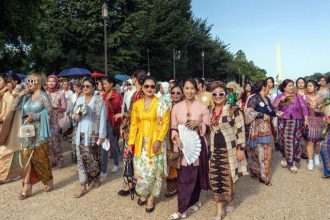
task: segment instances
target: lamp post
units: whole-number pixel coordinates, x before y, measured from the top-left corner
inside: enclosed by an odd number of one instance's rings
[[[147,50],[147,54],[148,64],[148,72],[150,75],[150,66],[149,53],[150,52],[148,48]]]
[[[202,58],[202,78],[205,79],[204,68],[204,54],[205,56],[204,51],[203,49],[201,54]]]
[[[178,51],[175,49],[173,49],[173,79],[176,80],[176,60],[180,60],[181,55],[181,51],[179,49]]]
[[[104,71],[106,76],[108,74],[107,67],[108,67],[107,64],[107,34],[106,23],[108,16],[108,8],[106,4],[105,2],[102,6],[102,16],[104,23]]]

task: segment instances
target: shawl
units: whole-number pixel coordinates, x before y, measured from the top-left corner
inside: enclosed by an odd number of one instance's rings
[[[59,87],[59,81],[57,76],[55,75],[51,75],[47,78],[50,79],[51,78],[55,80],[56,84],[54,87],[55,88],[49,88],[48,86],[47,91],[47,92],[52,93],[58,91]]]

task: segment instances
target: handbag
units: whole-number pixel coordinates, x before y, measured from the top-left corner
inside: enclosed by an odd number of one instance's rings
[[[131,152],[129,152],[126,159],[125,157],[124,160],[124,174],[123,172],[124,180],[125,184],[129,185],[130,183],[133,184],[134,184],[134,172],[133,161],[133,157]],[[129,189],[130,195],[132,200],[134,200],[134,193],[135,193],[133,189],[129,187]]]
[[[22,126],[20,128],[19,133],[19,137],[22,138],[30,138],[35,136],[35,128],[33,124],[29,124],[27,125],[26,126],[25,121]]]
[[[182,155],[181,151],[177,152],[174,152],[170,150],[167,150],[167,162],[168,166],[169,166],[176,169],[181,169]]]

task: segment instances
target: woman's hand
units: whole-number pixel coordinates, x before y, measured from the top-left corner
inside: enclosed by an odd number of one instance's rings
[[[270,122],[270,116],[266,114],[264,114],[263,120],[267,122]]]
[[[202,123],[198,120],[188,120],[186,124],[186,126],[190,129],[194,129],[200,126],[201,124]]]
[[[161,142],[157,140],[157,141],[154,142],[153,147],[153,153],[155,154],[159,152],[161,146]]]
[[[32,114],[27,114],[25,118],[25,122],[30,123],[31,123],[33,119],[31,115]]]
[[[127,151],[133,154],[133,149],[132,151],[133,147],[132,145],[127,145]]]
[[[105,139],[106,138],[99,137],[99,143],[100,145],[104,143]]]
[[[73,117],[74,120],[78,122],[80,121],[80,115],[76,114],[74,114]]]
[[[183,147],[183,144],[178,135],[177,134],[174,138],[174,142],[173,140],[174,145],[176,145],[181,151]]]
[[[19,93],[19,97],[22,97],[28,94],[29,91],[27,90],[23,90],[23,91]]]
[[[123,117],[124,113],[118,113],[114,115],[114,120],[117,121],[118,119]]]
[[[243,160],[244,156],[244,151],[238,148],[236,153],[236,157],[237,161],[239,161]]]

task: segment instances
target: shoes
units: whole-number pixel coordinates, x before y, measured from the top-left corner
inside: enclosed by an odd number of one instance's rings
[[[137,202],[138,204],[138,205],[142,206],[146,204],[147,202],[147,200],[144,200],[144,201],[139,198]]]
[[[295,166],[291,166],[293,167],[289,167],[291,168],[289,169],[291,173],[296,174],[297,174],[298,170],[299,169]]]
[[[125,197],[130,195],[130,190],[121,190],[118,192],[119,197],[120,196],[121,196]],[[133,191],[134,194],[135,192],[135,188],[132,188],[131,191]]]
[[[154,202],[152,208],[147,208],[145,209],[147,213],[150,213],[154,211],[155,209],[155,205]]]
[[[317,154],[315,154],[314,157],[314,162],[316,166],[319,166],[320,164],[320,156]]]
[[[287,161],[283,158],[281,162],[281,166],[284,168],[286,168],[288,166]]]
[[[107,177],[107,173],[105,173],[101,172],[100,177],[101,182],[102,181],[106,179]]]
[[[176,190],[172,192],[167,192],[165,193],[165,197],[169,197],[168,198],[173,196],[177,194],[177,190]]]
[[[301,156],[302,159],[308,159],[307,155],[304,153],[302,153]]]
[[[313,171],[314,167],[314,163],[313,160],[308,160],[308,164],[307,167],[309,171]]]
[[[186,212],[185,212],[181,214],[180,212],[175,212],[177,213],[173,213],[170,217],[171,220],[174,220],[186,218],[187,216]]]
[[[113,173],[117,173],[119,170],[119,166],[115,165],[114,166],[111,171]]]
[[[194,213],[198,211],[201,207],[201,203],[199,200],[196,204],[188,208],[188,210],[190,213]]]

